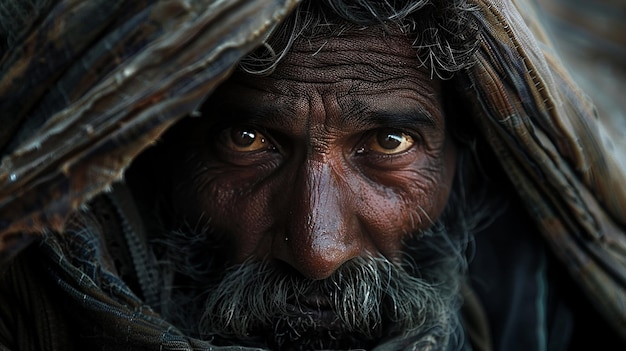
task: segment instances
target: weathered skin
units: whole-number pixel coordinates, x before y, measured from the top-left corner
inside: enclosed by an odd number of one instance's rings
[[[345,262],[355,257],[370,254],[398,261],[402,251],[402,242],[409,235],[429,227],[442,211],[447,201],[454,172],[455,148],[447,136],[441,98],[441,84],[422,70],[408,39],[400,34],[386,35],[376,32],[326,40],[299,42],[270,77],[257,77],[238,74],[220,88],[208,104],[223,125],[202,125],[201,118],[188,126],[189,138],[183,152],[189,154],[175,156],[182,163],[171,168],[178,169],[173,179],[175,204],[179,215],[189,224],[210,218],[211,225],[226,233],[230,265],[249,259],[273,258],[286,262],[310,279],[326,278]],[[377,135],[397,136],[399,142],[385,146],[376,140]],[[243,132],[254,136],[236,143]]]

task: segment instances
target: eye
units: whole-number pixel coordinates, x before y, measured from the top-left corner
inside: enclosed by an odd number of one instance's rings
[[[389,155],[401,153],[411,148],[415,143],[414,139],[408,134],[396,129],[382,129],[374,132],[367,140],[364,149],[360,152],[372,152]]]
[[[252,152],[267,149],[272,149],[273,147],[272,143],[264,135],[254,128],[246,127],[230,127],[221,131],[219,135],[219,139],[225,146],[234,151],[239,152]]]

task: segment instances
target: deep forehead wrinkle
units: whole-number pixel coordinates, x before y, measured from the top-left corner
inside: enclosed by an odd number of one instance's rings
[[[347,79],[380,84],[392,79],[403,77],[408,78],[413,77],[421,81],[428,77],[428,73],[417,61],[417,51],[411,47],[411,41],[403,35],[383,35],[376,36],[371,34],[360,33],[354,35],[312,40],[301,40],[297,42],[285,58],[283,64],[279,65],[272,76],[278,79],[288,79],[299,80],[305,77],[309,83],[331,83]]]
[[[274,129],[295,130],[297,126],[310,111],[310,106],[304,107],[310,102],[302,96],[290,97],[261,90],[257,92],[255,88],[247,87],[238,87],[235,95],[220,96],[214,110],[223,122],[230,124],[245,124],[266,126]],[[403,128],[403,127],[420,125],[426,127],[437,127],[444,122],[422,106],[416,103],[403,105],[372,104],[353,96],[341,104],[341,113],[335,118],[340,125],[349,125],[362,128],[393,127]]]
[[[418,59],[409,39],[402,35],[383,35],[376,31],[372,33],[361,32],[351,35],[313,40],[299,39],[271,75],[260,77],[238,72],[224,85],[231,86],[231,94],[222,97],[218,92],[216,102],[223,105],[232,117],[222,116],[234,122],[248,123],[288,130],[308,128],[312,118],[322,121],[326,127],[333,128],[367,126],[375,127],[393,124],[403,125],[416,124],[425,126],[438,127],[443,123],[440,108],[439,81],[430,78]]]

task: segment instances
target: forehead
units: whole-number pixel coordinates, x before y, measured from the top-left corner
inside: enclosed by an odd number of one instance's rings
[[[384,83],[396,78],[414,78],[421,81],[431,81],[417,58],[417,52],[412,46],[412,41],[402,33],[386,32],[379,28],[371,28],[336,36],[311,39],[301,38],[296,41],[282,62],[275,71],[273,77],[280,79],[302,79],[306,76],[306,81],[312,83],[334,83],[344,80],[357,80],[366,83],[375,83],[379,88]]]
[[[361,31],[353,30],[338,36],[315,38],[298,38],[270,76],[257,76],[239,71],[216,92],[214,102],[227,108],[243,109],[264,119],[270,115],[280,116],[294,122],[304,118],[329,121],[360,118],[365,113],[380,115],[395,111],[401,114],[419,113],[427,116],[437,124],[443,127],[443,116],[441,110],[440,81],[432,79],[420,61],[410,39],[401,33],[384,31],[380,28],[371,28]],[[251,116],[248,112],[240,115]],[[245,109],[246,104],[252,108]]]

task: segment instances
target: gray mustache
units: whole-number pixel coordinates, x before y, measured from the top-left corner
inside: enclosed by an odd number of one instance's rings
[[[288,274],[269,262],[248,262],[228,270],[219,284],[209,293],[200,327],[210,335],[243,340],[263,332],[296,337],[316,329],[329,329],[343,335],[349,334],[368,339],[378,339],[393,335],[411,335],[443,326],[448,329],[455,311],[453,289],[442,289],[408,273],[385,258],[361,257],[348,262],[327,279],[312,281],[292,273]],[[319,316],[335,316],[332,321]]]

